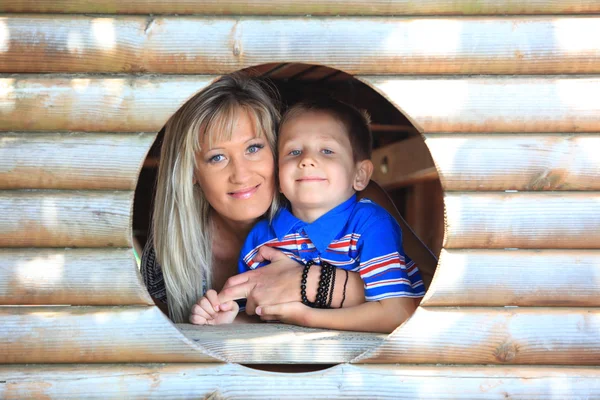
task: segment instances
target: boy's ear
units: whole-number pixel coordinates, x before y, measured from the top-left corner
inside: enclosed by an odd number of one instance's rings
[[[357,167],[354,181],[353,186],[354,190],[361,191],[366,188],[370,180],[373,173],[374,167],[372,161],[367,159],[357,163]]]

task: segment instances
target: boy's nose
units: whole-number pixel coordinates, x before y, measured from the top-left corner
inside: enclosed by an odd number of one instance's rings
[[[313,167],[315,166],[315,162],[313,157],[311,157],[308,153],[304,153],[303,156],[300,161],[300,166],[303,167],[311,166]]]

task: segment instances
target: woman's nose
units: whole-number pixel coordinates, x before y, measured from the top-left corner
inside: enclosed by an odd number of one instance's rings
[[[230,180],[235,183],[241,183],[245,182],[251,173],[248,163],[241,159],[232,159],[230,165],[231,169]]]

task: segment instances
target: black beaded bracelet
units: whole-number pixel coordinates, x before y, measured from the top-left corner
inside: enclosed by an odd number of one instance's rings
[[[332,274],[331,287],[330,286],[329,300],[326,307],[331,309],[331,305],[333,300],[334,289],[335,285],[336,273],[335,269],[334,269]]]
[[[329,300],[332,294],[332,290],[331,283],[333,279],[335,272],[335,267],[327,262],[321,262],[321,277],[319,283],[318,292],[318,296],[316,301],[317,307],[322,308],[328,308]]]
[[[300,289],[301,289],[301,299],[302,303],[310,307],[314,307],[315,303],[309,301],[306,294],[306,289],[308,274],[309,271],[311,266],[314,265],[314,261],[311,260],[306,263],[303,270]]]

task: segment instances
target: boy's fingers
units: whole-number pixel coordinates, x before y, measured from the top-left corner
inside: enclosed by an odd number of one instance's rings
[[[227,311],[231,311],[237,308],[239,309],[236,302],[234,301],[227,301],[229,302],[221,303],[220,306],[220,311],[226,312]]]
[[[212,319],[216,314],[216,312],[214,309],[212,305],[206,297],[203,297],[200,301],[200,307],[209,314]]]
[[[199,304],[195,304],[192,308],[192,316],[196,315],[205,319],[210,319],[211,317]]]
[[[211,289],[206,292],[205,296],[211,304],[215,311],[219,311],[219,308],[220,302],[216,291]]]
[[[191,314],[190,317],[190,323],[198,325],[206,325],[207,323],[207,319],[199,315],[195,314]]]

